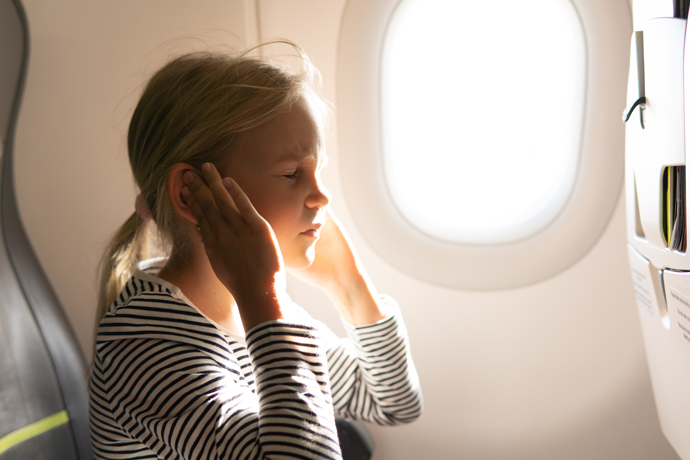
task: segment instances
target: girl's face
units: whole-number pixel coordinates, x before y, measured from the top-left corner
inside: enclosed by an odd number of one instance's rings
[[[277,237],[286,266],[298,269],[307,267],[314,261],[315,247],[321,228],[325,221],[325,206],[330,202],[330,193],[321,183],[320,173],[327,160],[324,150],[324,134],[323,121],[310,98],[301,97],[288,112],[282,113],[272,120],[244,134],[233,149],[223,175],[233,178],[245,192],[260,215],[270,223]]]

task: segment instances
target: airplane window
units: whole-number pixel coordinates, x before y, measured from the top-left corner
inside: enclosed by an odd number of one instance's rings
[[[551,222],[564,206],[573,188],[580,154],[586,79],[586,56],[584,32],[577,12],[570,0],[481,1],[431,0],[404,0],[396,8],[384,37],[381,70],[381,114],[384,175],[393,201],[406,220],[430,236],[453,242],[482,244],[515,241],[535,233]]]
[[[632,22],[628,0],[462,0],[346,0],[338,44],[337,83],[337,122],[338,156],[343,196],[362,236],[385,262],[416,279],[457,289],[505,289],[534,283],[558,274],[586,255],[607,228],[622,193],[624,164],[624,128],[620,113],[625,106]]]

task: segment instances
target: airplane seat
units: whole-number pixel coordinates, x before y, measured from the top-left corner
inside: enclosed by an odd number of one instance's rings
[[[20,0],[0,0],[0,135],[2,142],[0,173],[0,296],[0,459],[88,460],[93,458],[89,433],[88,419],[87,366],[76,339],[62,308],[43,271],[27,237],[19,216],[14,186],[13,164],[15,128],[27,71],[29,44],[26,16]]]
[[[343,458],[343,460],[369,460],[373,454],[375,445],[372,437],[366,428],[362,424],[347,418],[336,417],[336,425]]]

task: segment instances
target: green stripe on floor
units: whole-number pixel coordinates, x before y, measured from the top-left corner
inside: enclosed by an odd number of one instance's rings
[[[57,413],[18,429],[0,438],[0,454],[16,445],[69,422],[68,412],[64,410]]]

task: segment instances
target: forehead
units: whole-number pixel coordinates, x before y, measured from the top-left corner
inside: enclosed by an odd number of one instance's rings
[[[319,161],[324,154],[324,118],[318,102],[309,97],[302,96],[295,101],[289,111],[279,113],[275,118],[264,124],[247,132],[241,137],[231,158],[230,163],[270,164],[300,161],[306,159],[312,159]]]

